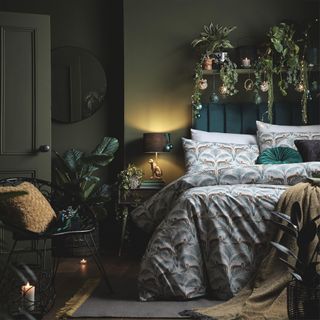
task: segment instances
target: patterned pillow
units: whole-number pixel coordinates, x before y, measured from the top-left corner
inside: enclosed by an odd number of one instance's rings
[[[263,132],[258,132],[257,137],[260,150],[261,153],[268,148],[283,147],[288,147],[297,150],[297,149],[294,143],[295,140],[315,140],[320,139],[320,132]]]
[[[253,165],[259,154],[259,150],[258,145],[249,145],[225,143],[204,142],[200,142],[184,138],[182,138],[182,142],[185,155],[185,160],[186,168],[188,173],[197,172],[207,170],[216,170],[232,166],[247,165]]]
[[[12,198],[4,202],[0,203],[0,217],[3,221],[22,229],[25,229],[32,232],[39,233],[44,232],[52,221],[56,218],[56,214],[49,203],[40,191],[32,184],[27,182],[24,182],[16,186],[6,186],[0,187],[0,193],[12,191],[26,191],[27,194]]]
[[[257,131],[264,132],[262,133],[273,132],[320,132],[320,125],[309,125],[299,126],[281,125],[277,125],[266,123],[260,121],[256,121]]]

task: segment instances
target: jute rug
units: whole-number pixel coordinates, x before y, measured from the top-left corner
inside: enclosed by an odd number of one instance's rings
[[[138,301],[138,296],[136,284],[136,278],[121,275],[117,277],[113,275],[110,280],[115,292],[114,294],[108,294],[105,284],[97,278],[87,280],[83,286],[66,304],[57,314],[58,319],[96,318],[106,318],[110,317],[121,318],[143,318],[148,319],[157,318],[186,318],[179,315],[179,312],[196,308],[207,307],[216,305],[222,302],[202,298],[188,301],[165,301],[143,302]]]

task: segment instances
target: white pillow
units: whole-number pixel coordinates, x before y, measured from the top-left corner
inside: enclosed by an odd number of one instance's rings
[[[196,141],[203,142],[212,142],[225,143],[246,144],[255,145],[257,144],[257,140],[256,135],[242,134],[225,133],[215,132],[210,132],[193,129],[191,129],[191,139]]]
[[[283,133],[287,132],[294,133],[298,133],[296,132],[303,133],[307,132],[309,133],[316,132],[320,132],[320,125],[316,125],[298,126],[277,125],[266,123],[260,121],[256,121],[257,128],[258,132],[263,133],[268,133],[272,132],[274,133],[279,132]]]

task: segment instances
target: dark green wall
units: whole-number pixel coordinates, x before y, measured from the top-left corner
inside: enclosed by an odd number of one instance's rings
[[[102,64],[106,72],[107,80],[107,98],[102,108],[91,117],[78,123],[70,124],[52,123],[52,148],[60,152],[73,147],[86,151],[92,150],[104,135],[113,136],[123,142],[123,16],[122,1],[85,0],[0,0],[0,10],[51,15],[51,37],[52,49],[63,46],[72,46],[84,48],[94,54]],[[116,172],[122,169],[122,147],[116,160],[107,171],[111,172],[113,179]]]
[[[164,169],[166,181],[170,181],[184,172],[183,156],[180,145],[180,137],[188,135],[188,129],[191,124],[190,94],[193,86],[192,76],[196,56],[190,43],[199,33],[204,25],[212,21],[224,25],[234,25],[238,27],[231,37],[235,46],[251,43],[259,43],[269,28],[284,19],[300,21],[305,20],[320,13],[317,8],[319,2],[315,0],[270,0],[266,1],[250,0],[235,1],[231,0],[124,0],[124,33],[125,107],[125,142],[126,162],[135,162],[148,171],[147,163],[148,156],[142,154],[141,140],[143,132],[154,131],[168,131],[173,134],[175,147],[172,153],[161,155],[160,161]]]

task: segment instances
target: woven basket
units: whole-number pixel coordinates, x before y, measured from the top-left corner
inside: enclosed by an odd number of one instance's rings
[[[308,287],[299,281],[295,280],[291,280],[287,287],[287,298],[288,316],[290,320],[307,320],[320,319],[320,286],[316,287]]]
[[[88,239],[90,244],[91,242],[89,238],[91,236],[88,234],[75,234],[64,237],[60,237],[56,239],[53,239],[52,243],[53,251],[53,255],[56,257],[86,257],[91,255],[91,251],[87,246],[84,237],[87,237],[87,241]],[[93,238],[97,247],[99,247],[99,233],[96,228],[92,233]]]

